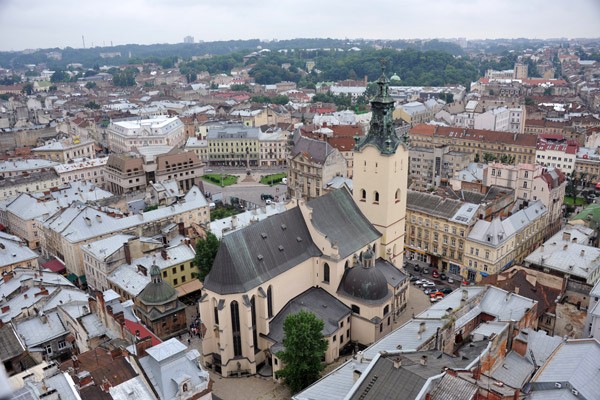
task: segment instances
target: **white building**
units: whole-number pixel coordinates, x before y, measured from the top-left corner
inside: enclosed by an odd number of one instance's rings
[[[576,156],[579,145],[570,141],[561,140],[561,142],[557,142],[544,138],[552,135],[539,135],[539,138],[536,150],[536,162],[548,167],[553,167],[558,168],[567,175],[572,173],[575,169]]]
[[[186,137],[183,123],[176,117],[170,118],[167,116],[156,116],[145,119],[130,119],[111,122],[107,130],[108,136],[109,147],[111,151],[119,153],[129,152],[137,147],[154,146],[171,146],[180,147],[185,143]]]
[[[108,157],[90,159],[86,158],[73,159],[66,163],[54,166],[54,169],[60,177],[62,183],[68,183],[81,181],[85,183],[87,182],[95,184],[101,187],[104,187],[104,173]]]
[[[6,161],[0,162],[0,176],[5,178],[9,177],[18,176],[28,173],[37,172],[43,172],[50,169],[60,163],[55,162],[44,159],[27,159],[29,160],[13,161]]]
[[[193,138],[188,138],[184,149],[187,151],[193,151],[197,155],[201,162],[207,165],[209,161],[208,142],[206,139],[200,139],[196,137],[191,137]]]

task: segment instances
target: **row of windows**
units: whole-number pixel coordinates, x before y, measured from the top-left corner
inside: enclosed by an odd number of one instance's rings
[[[379,203],[378,202],[380,201],[380,197],[378,191],[374,191],[372,196],[373,202]],[[367,193],[365,189],[361,189],[361,200],[366,202],[367,198]],[[395,201],[399,201],[400,199],[400,189],[397,189],[395,193]]]

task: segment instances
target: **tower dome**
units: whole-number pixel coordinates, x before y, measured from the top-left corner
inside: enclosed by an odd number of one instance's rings
[[[163,281],[162,278],[160,268],[154,262],[150,269],[151,281],[142,291],[137,298],[144,304],[147,305],[162,305],[177,299],[177,291],[168,283]]]
[[[358,299],[365,300],[383,300],[388,294],[388,290],[387,281],[383,273],[374,266],[375,260],[374,252],[369,248],[362,256],[362,265],[356,266],[346,271],[343,278],[342,287],[343,291],[347,294]]]

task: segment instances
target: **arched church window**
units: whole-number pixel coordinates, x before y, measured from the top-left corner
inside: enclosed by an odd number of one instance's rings
[[[272,296],[272,286],[269,286],[267,290],[267,304],[268,318],[271,318],[273,315]]]
[[[395,200],[396,202],[400,201],[400,196],[401,194],[400,189],[397,189],[395,193]]]
[[[329,283],[330,281],[330,268],[328,264],[326,262],[324,265],[324,281],[325,283]]]
[[[361,198],[362,200],[366,200],[366,190],[362,189],[361,190]]]
[[[374,192],[374,200],[375,202],[379,202],[379,194],[376,190],[376,192]]]
[[[232,333],[233,339],[233,344],[234,356],[242,356],[241,337],[240,327],[239,312],[239,306],[237,301],[233,301],[230,306],[231,314]]]

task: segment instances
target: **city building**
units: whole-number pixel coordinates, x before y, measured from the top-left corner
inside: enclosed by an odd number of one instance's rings
[[[450,179],[454,177],[457,172],[466,168],[473,159],[473,154],[464,152],[451,151],[449,145],[442,145],[432,148],[423,148],[411,147],[409,154],[410,159],[409,164],[409,170],[410,188],[417,190],[425,190],[433,187],[444,186],[448,185]]]
[[[138,118],[119,120],[113,120],[109,125],[107,129],[107,136],[109,148],[112,152],[119,153],[124,153],[129,152],[137,148],[151,146],[163,146],[180,147],[184,145],[186,138],[183,124],[177,117],[159,116],[155,116],[143,119]]]
[[[69,160],[83,158],[95,158],[96,154],[94,141],[90,139],[82,139],[76,135],[75,137],[59,140],[54,139],[43,146],[37,147],[31,150],[35,155],[35,156],[39,158],[62,163],[67,163]]]
[[[547,167],[553,167],[558,168],[566,174],[571,174],[575,169],[576,156],[579,146],[575,141],[566,140],[562,135],[557,135],[539,134],[535,162],[543,165]]]
[[[240,125],[226,125],[222,126],[209,128],[206,139],[208,144],[209,165],[248,166],[259,166],[260,156],[259,136],[261,132],[259,128]]]
[[[162,275],[160,269],[156,264],[152,264],[149,270],[151,281],[140,293],[135,299],[136,311],[140,315],[141,321],[146,326],[161,339],[165,340],[174,336],[179,335],[188,330],[186,319],[185,305],[179,301],[177,291],[168,283],[162,280]]]
[[[483,178],[483,186],[488,187],[494,185],[508,187],[514,189],[516,199],[521,199],[527,201],[536,201],[541,200],[548,210],[548,218],[546,229],[545,237],[548,237],[556,232],[562,224],[562,219],[563,213],[562,206],[567,184],[566,178],[562,171],[556,168],[547,168],[539,164],[519,164],[515,165],[496,163],[490,163],[484,171]]]
[[[287,187],[289,199],[295,197],[310,200],[322,195],[325,184],[336,176],[345,176],[347,171],[347,163],[340,151],[334,148],[326,141],[304,137],[300,132],[296,132],[293,137],[293,145],[289,155],[287,173],[288,180]]]
[[[537,142],[537,136],[525,134],[460,128],[421,124],[411,128],[408,132],[412,146],[422,148],[433,148],[440,145],[448,145],[452,151],[466,152],[475,154],[475,162],[486,159],[486,153],[499,160],[505,157],[509,157],[516,163],[535,163],[535,154]]]
[[[58,175],[62,183],[78,182],[80,181],[85,183],[89,182],[101,187],[105,187],[105,179],[104,175],[108,157],[90,159],[86,158],[72,159],[66,163],[54,166],[54,170]]]
[[[38,254],[29,249],[23,240],[16,236],[0,232],[0,273],[3,274],[18,268],[27,268],[33,270],[37,270],[38,266]]]
[[[12,197],[17,196],[22,193],[36,193],[48,191],[48,190],[62,186],[62,183],[58,174],[53,170],[49,170],[45,172],[32,173],[30,174],[7,178],[0,180],[0,201],[6,200]]]
[[[146,212],[141,211],[136,215],[120,218],[86,205],[74,204],[60,211],[43,222],[41,247],[44,254],[53,256],[63,261],[68,271],[80,277],[85,274],[82,246],[100,239],[113,236],[120,233],[138,236],[154,236],[163,233],[164,228],[180,223],[187,227],[196,224],[208,223],[210,219],[209,212],[209,205],[200,189],[193,187],[180,201],[169,206]]]
[[[180,190],[185,192],[198,183],[203,171],[203,164],[195,153],[191,151],[184,151],[171,147],[155,146],[141,149],[125,154],[112,154],[108,157],[106,172],[107,189],[116,195],[145,189],[149,183],[161,183],[175,180]]]
[[[407,195],[406,216],[406,236],[405,244],[407,260],[416,260],[430,264],[441,271],[459,274],[463,264],[463,255],[465,251],[465,241],[473,226],[477,221],[479,206],[475,204],[438,196],[437,195],[409,190]]]
[[[442,108],[443,103],[441,104],[434,100],[433,98],[422,103],[420,102],[411,102],[399,105],[394,109],[394,119],[401,119],[412,126],[419,124],[427,123],[434,119],[434,115]]]
[[[491,221],[480,220],[474,225],[466,239],[464,257],[464,267],[461,271],[461,276],[470,281],[480,282],[483,277],[498,273],[514,263],[520,263],[543,242],[547,213],[547,209],[540,199],[529,206],[518,211],[506,218],[495,218]]]
[[[259,166],[277,166],[286,164],[287,156],[287,143],[290,132],[279,129],[275,130],[270,129],[264,132],[260,131],[258,139],[259,141]]]
[[[27,160],[9,161],[4,161],[0,162],[0,176],[6,178],[39,172],[44,172],[59,164],[58,162],[42,159],[25,159]]]
[[[204,139],[202,139],[195,137],[191,137],[187,139],[185,147],[185,151],[193,151],[198,157],[203,164],[207,165],[209,164],[208,141]]]

